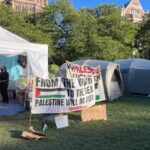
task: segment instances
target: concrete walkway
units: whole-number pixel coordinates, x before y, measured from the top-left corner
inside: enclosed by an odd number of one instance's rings
[[[25,110],[23,106],[19,105],[17,101],[15,100],[10,100],[9,103],[2,103],[4,102],[0,101],[0,116],[10,116],[14,115],[18,113],[24,112]]]

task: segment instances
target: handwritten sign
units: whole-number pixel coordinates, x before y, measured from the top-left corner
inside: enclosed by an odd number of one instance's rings
[[[80,65],[74,64],[72,63],[67,61],[66,65],[67,69],[66,67],[66,73],[68,78],[74,78],[72,79],[76,78],[89,77],[93,77],[94,79],[94,86],[96,102],[98,102],[106,100],[105,94],[104,92],[104,88],[102,80],[101,71],[100,66],[96,67],[92,67],[84,65]]]
[[[102,105],[93,106],[89,108],[82,110],[81,115],[81,117],[82,121],[87,122],[85,121],[98,120],[107,120],[107,118],[106,105],[104,104],[100,104]]]

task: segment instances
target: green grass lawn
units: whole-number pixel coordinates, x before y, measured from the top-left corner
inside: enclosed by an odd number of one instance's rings
[[[22,130],[27,128],[29,120],[29,113],[20,114],[12,117],[0,117],[0,150],[150,150],[150,98],[146,97],[138,96],[126,96],[107,104],[108,121],[101,121],[81,122],[79,113],[69,113],[69,121],[70,127],[63,129],[56,129],[54,122],[48,122],[49,130],[47,134],[48,138],[48,141],[31,141],[23,139],[20,137]],[[42,121],[42,117],[39,115],[34,115],[32,119],[32,124],[38,131],[41,127]]]

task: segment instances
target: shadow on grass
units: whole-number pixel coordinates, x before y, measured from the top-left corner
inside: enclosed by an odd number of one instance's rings
[[[81,121],[81,116],[79,112],[75,112],[73,113],[68,113],[69,120],[80,121]]]
[[[22,131],[8,131],[12,134],[11,135],[12,138],[21,139],[22,137],[21,138]]]
[[[150,107],[149,103],[150,105],[150,97],[141,95],[126,95],[122,97],[120,97],[120,98],[115,100],[112,102],[104,102],[109,105],[111,104],[114,105],[118,104],[121,105],[119,104],[123,105],[125,104],[130,105],[134,105],[132,104],[136,105],[145,106],[149,105]]]

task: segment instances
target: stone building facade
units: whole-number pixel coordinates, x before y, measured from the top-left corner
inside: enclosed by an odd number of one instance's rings
[[[48,5],[48,0],[3,0],[4,4],[5,3],[11,6],[14,10],[19,11],[23,11],[29,13],[34,13],[41,12],[43,8],[43,6],[44,8],[47,3]],[[0,0],[1,2],[2,0]]]
[[[122,10],[121,11],[121,15],[124,16],[128,17],[128,19],[136,23],[141,22],[144,20],[145,14],[144,10],[141,5],[139,0],[130,0],[130,2],[129,2],[123,6]]]

